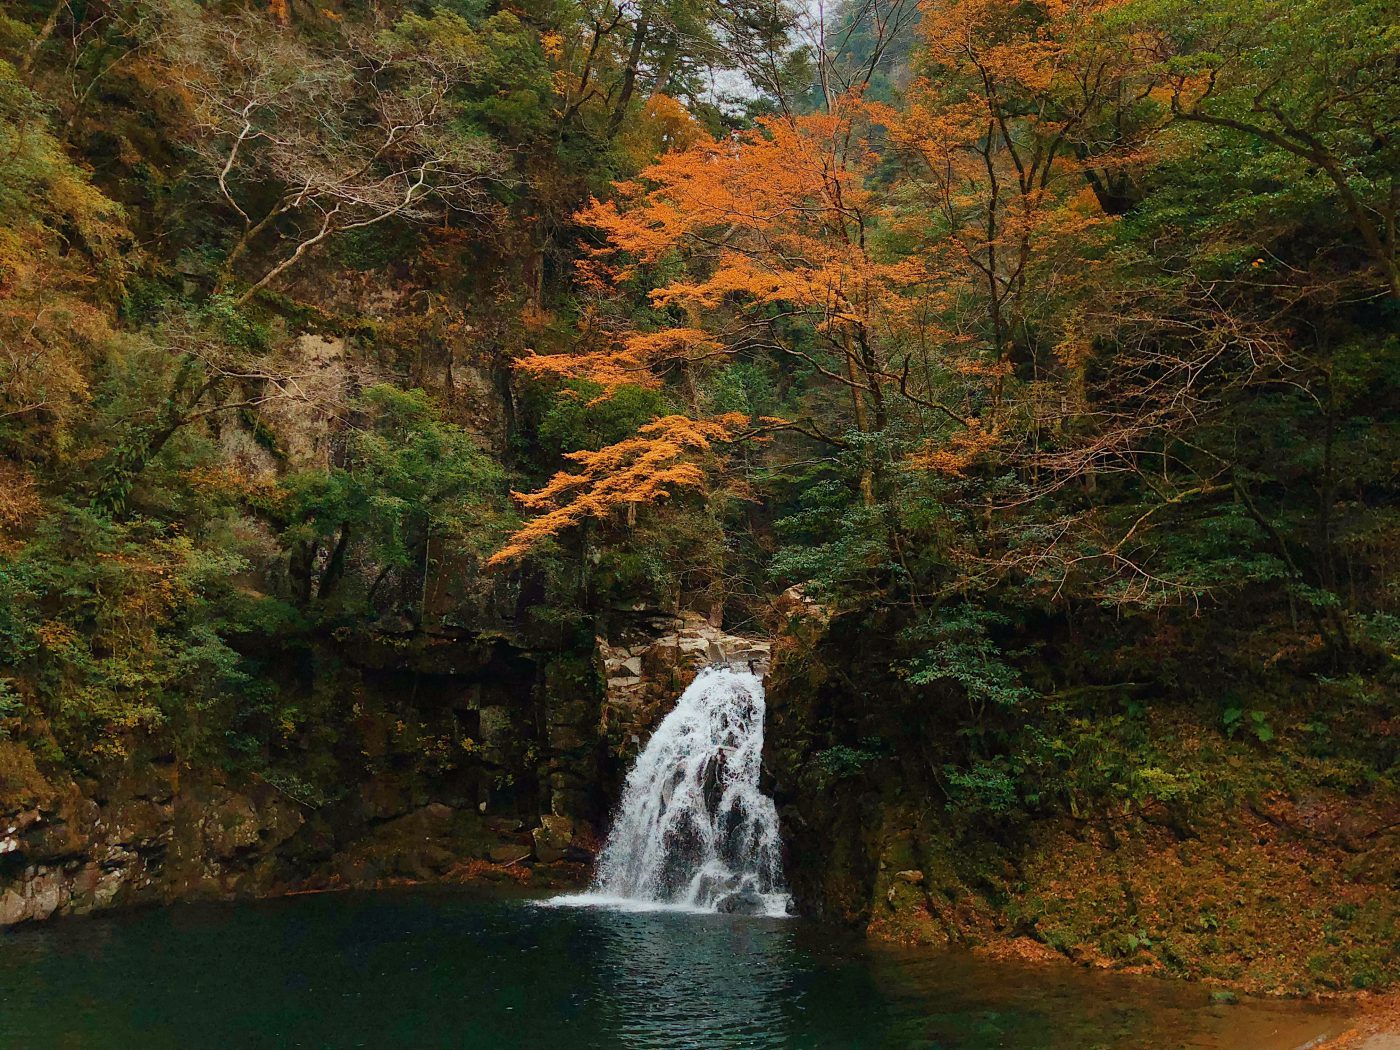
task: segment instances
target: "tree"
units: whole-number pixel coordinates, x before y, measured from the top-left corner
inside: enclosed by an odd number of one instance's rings
[[[907,168],[904,197],[913,207],[899,220],[948,277],[943,299],[956,319],[948,323],[972,342],[973,364],[991,374],[992,412],[996,412],[1010,371],[1020,363],[1028,374],[1039,375],[1048,362],[1038,356],[1046,349],[1035,327],[1046,320],[1044,304],[1073,299],[1088,273],[1065,264],[1092,251],[1112,213],[1122,211],[1135,165],[1141,167],[1141,141],[1123,141],[1125,125],[1136,122],[1131,110],[1151,89],[1152,82],[1122,43],[1103,30],[1101,17],[1119,1],[1009,5],[989,0],[949,0],[927,6],[921,29],[927,73],[911,86],[907,105],[892,124],[891,138]]]
[[[373,607],[383,600],[380,593],[386,580],[417,581],[414,605],[422,617],[433,565],[458,555],[475,560],[484,555],[496,533],[504,496],[501,473],[463,428],[442,421],[424,394],[381,384],[367,388],[352,407],[360,423],[348,437],[341,464],[328,471],[307,472],[288,478],[271,513],[282,525],[281,541],[289,553],[295,598],[302,604],[331,601],[356,558],[368,580],[356,597]]]
[[[1382,288],[1391,299],[1400,298],[1400,270],[1397,266],[1397,224],[1400,214],[1400,86],[1394,73],[1400,44],[1386,28],[1394,23],[1395,8],[1385,0],[1305,0],[1299,3],[1253,0],[1228,11],[1207,5],[1166,2],[1139,5],[1138,14],[1145,19],[1175,120],[1230,132],[1283,152],[1326,181],[1357,233]]]
[[[479,39],[461,17],[440,10],[427,19],[408,15],[393,31],[373,36],[348,28],[333,47],[318,48],[290,30],[252,12],[225,17],[204,13],[191,17],[173,37],[167,58],[192,102],[201,136],[196,146],[221,200],[237,218],[240,230],[224,261],[219,285],[226,285],[238,272],[253,245],[275,231],[292,242],[292,251],[261,265],[237,300],[241,305],[333,235],[395,219],[420,222],[451,214],[480,218],[487,213],[487,188],[502,176],[498,152],[480,140],[464,137],[452,126],[458,107],[451,92],[482,60]]]
[[[640,427],[637,435],[595,451],[581,450],[565,455],[578,468],[573,472],[560,472],[543,488],[529,494],[513,493],[524,508],[540,512],[490,557],[489,564],[498,566],[517,561],[542,542],[590,519],[605,520],[620,508],[626,508],[630,520],[637,506],[669,499],[678,489],[703,489],[708,479],[703,461],[716,445],[737,439],[750,420],[742,414],[728,414],[707,420],[696,420],[680,415],[663,416]]]
[[[620,283],[672,256],[684,261],[685,271],[649,290],[652,307],[704,323],[628,335],[617,352],[589,357],[590,377],[609,385],[647,365],[659,374],[719,356],[770,352],[791,357],[846,393],[850,423],[859,434],[882,430],[891,419],[891,401],[933,410],[961,423],[961,414],[916,392],[916,350],[931,337],[915,293],[934,277],[921,259],[886,256],[876,242],[883,201],[866,181],[876,157],[870,148],[873,123],[884,111],[850,97],[833,113],[761,120],[752,132],[669,155],[618,190],[618,200],[591,205],[582,218],[608,236],[604,255],[616,256],[612,278]],[[579,375],[579,364],[566,358],[527,359],[525,368]],[[839,448],[845,439],[799,421],[790,425]],[[791,338],[787,328],[806,330],[816,342],[810,348]],[[873,498],[873,465],[861,481],[868,498]]]

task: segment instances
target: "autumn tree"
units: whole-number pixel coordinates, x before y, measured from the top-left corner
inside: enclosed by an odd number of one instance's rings
[[[595,291],[644,280],[656,323],[644,329],[595,325],[592,342],[577,351],[525,357],[518,367],[529,374],[590,381],[607,392],[625,385],[675,384],[699,426],[708,416],[698,390],[698,377],[723,360],[770,354],[790,359],[842,392],[849,410],[835,426],[810,418],[764,421],[764,430],[793,430],[838,450],[862,445],[861,489],[868,504],[876,501],[876,457],[858,435],[873,435],[889,425],[892,399],[904,410],[935,411],[962,425],[958,412],[921,394],[909,337],[924,324],[911,292],[929,277],[917,260],[884,256],[876,243],[881,203],[867,179],[876,158],[871,141],[884,110],[860,100],[858,91],[834,98],[828,112],[762,118],[753,129],[717,141],[708,137],[666,154],[631,181],[617,186],[614,200],[593,203],[579,218],[603,236],[604,244],[581,268]],[[569,524],[559,515],[540,519],[548,530]],[[671,279],[647,281],[662,271]]]
[[[633,521],[638,506],[665,501],[681,490],[701,490],[706,486],[717,446],[738,438],[750,420],[741,414],[727,414],[700,421],[681,415],[664,416],[641,426],[635,436],[594,451],[581,450],[566,455],[574,470],[558,472],[548,484],[531,494],[513,494],[524,508],[538,513],[490,557],[490,565],[504,565],[517,561],[541,543],[592,519],[605,521],[621,509]]]
[[[1088,273],[1066,262],[1090,251],[1114,213],[1122,210],[1134,172],[1141,167],[1140,144],[1122,130],[1136,119],[1130,109],[1153,85],[1131,53],[1100,22],[1118,3],[1008,5],[987,0],[948,0],[924,5],[922,75],[910,88],[908,103],[892,125],[892,140],[910,175],[902,186],[907,209],[900,220],[921,250],[939,261],[950,279],[940,291],[950,323],[970,349],[968,369],[987,369],[994,412],[1014,367],[1035,376],[1048,365],[1044,352],[1059,340],[1036,329],[1045,322],[1044,304],[1073,301]]]

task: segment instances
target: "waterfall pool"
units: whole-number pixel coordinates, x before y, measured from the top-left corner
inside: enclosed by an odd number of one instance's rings
[[[1293,1050],[1345,1029],[1347,1012],[1315,1004],[1253,1001],[1213,1006],[1206,987],[1080,971],[1069,966],[1025,967],[968,956],[885,949],[803,920],[605,908],[546,908],[529,899],[457,888],[411,888],[228,904],[184,904],[0,931],[0,1047],[109,1050],[338,1048],[492,1050],[578,1048],[653,1050],[864,1050],[870,1048],[1069,1050],[1188,1047],[1221,1050]]]

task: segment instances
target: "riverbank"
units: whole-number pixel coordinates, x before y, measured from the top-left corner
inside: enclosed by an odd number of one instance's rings
[[[1354,999],[1360,1009],[1351,1029],[1337,1038],[1323,1045],[1322,1050],[1400,1050],[1400,993],[1377,995],[1359,993]]]
[[[1400,982],[1400,794],[1392,779],[1395,727],[1388,705],[1353,686],[1325,682],[1276,664],[1261,673],[1250,650],[1219,632],[1193,640],[1198,658],[1176,665],[1172,693],[1141,666],[1141,655],[1120,649],[1033,671],[1079,681],[1037,701],[1035,729],[1008,721],[975,747],[961,730],[966,703],[956,690],[917,689],[899,666],[860,641],[879,625],[852,618],[798,617],[777,646],[769,686],[768,766],[791,857],[790,884],[803,912],[859,927],[873,937],[926,948],[965,947],[1063,958],[1090,968],[1173,977],[1249,994],[1292,997],[1384,991]],[[1239,730],[1220,713],[1221,681],[1241,683],[1232,703],[1271,712],[1258,732]],[[1054,640],[1064,653],[1092,643],[1091,635]],[[1145,700],[1145,680],[1161,695]]]
[[[1012,840],[970,840],[925,811],[897,805],[882,809],[869,797],[862,805],[865,854],[852,855],[846,840],[848,811],[835,807],[823,834],[839,845],[820,868],[798,866],[795,876],[808,909],[864,929],[869,937],[932,951],[965,946],[993,957],[1074,964],[1085,968],[1185,980],[1238,993],[1279,997],[1361,997],[1393,985],[1395,979],[1394,930],[1398,890],[1390,873],[1397,859],[1390,837],[1368,833],[1386,823],[1386,808],[1352,807],[1351,816],[1363,833],[1349,843],[1278,817],[1299,811],[1292,802],[1265,816],[1248,807],[1217,811],[1213,822],[1200,821],[1188,835],[1141,817],[1119,819],[1107,828],[1065,818],[1021,828]],[[1317,812],[1334,809],[1343,799],[1325,794],[1311,799]]]

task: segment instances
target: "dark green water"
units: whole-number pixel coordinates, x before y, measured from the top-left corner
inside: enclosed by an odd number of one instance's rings
[[[657,1048],[1020,1048],[1030,1050],[1208,1047],[1224,1050],[1289,1050],[1344,1027],[1338,1017],[1301,1004],[1259,1003],[1212,1007],[1202,987],[1083,973],[1067,966],[1024,968],[967,957],[881,950],[802,921],[542,908],[527,901],[445,890],[415,889],[225,905],[188,905],[59,922],[0,933],[0,1048],[214,1049],[219,1048]]]

